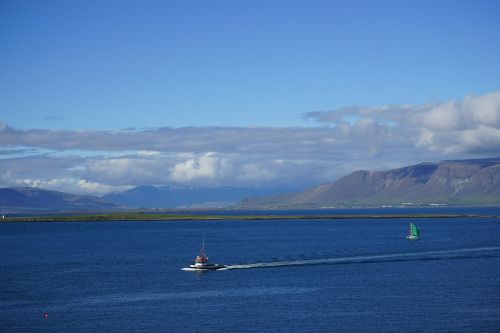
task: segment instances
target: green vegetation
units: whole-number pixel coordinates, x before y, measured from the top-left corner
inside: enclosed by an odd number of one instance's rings
[[[126,212],[124,213],[104,213],[100,214],[96,213],[91,214],[69,215],[37,216],[15,217],[7,217],[0,220],[3,222],[87,222],[110,221],[178,221],[201,220],[287,220],[310,219],[319,219],[323,220],[336,219],[383,219],[406,218],[454,218],[477,217],[494,217],[498,218],[498,216],[472,215],[468,214],[405,214],[383,215],[232,215],[228,216],[222,215],[165,214],[158,214],[135,212]]]

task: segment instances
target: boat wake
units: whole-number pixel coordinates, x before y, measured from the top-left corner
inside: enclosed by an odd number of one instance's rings
[[[403,261],[437,260],[452,259],[472,258],[488,256],[500,256],[500,247],[482,247],[478,248],[468,248],[449,250],[441,250],[406,253],[383,254],[377,255],[367,255],[344,257],[313,259],[292,260],[268,262],[245,264],[228,265],[220,270],[263,268],[298,266],[322,265],[333,264],[369,263],[378,262]]]

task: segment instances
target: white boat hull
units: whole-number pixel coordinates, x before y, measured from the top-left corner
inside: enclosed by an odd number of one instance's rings
[[[201,270],[214,270],[219,269],[227,267],[226,266],[222,264],[207,264],[203,265],[191,264],[193,265],[189,265],[189,268]]]
[[[419,237],[417,236],[410,235],[406,237],[408,240],[419,240]]]

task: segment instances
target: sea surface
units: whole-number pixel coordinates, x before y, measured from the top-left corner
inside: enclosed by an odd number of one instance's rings
[[[143,222],[0,223],[0,332],[500,332],[500,218],[420,219],[299,220]],[[209,260],[228,265],[228,269],[206,272],[194,272],[181,269],[190,264],[198,253],[204,235]],[[409,221],[416,223],[421,232],[421,241],[409,241],[405,239]],[[500,215],[499,208],[472,208],[468,213]],[[362,213],[353,209],[350,214]],[[382,210],[368,213],[386,213]]]

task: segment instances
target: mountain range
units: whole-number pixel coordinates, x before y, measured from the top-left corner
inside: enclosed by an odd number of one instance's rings
[[[243,208],[282,208],[352,206],[413,205],[445,204],[450,205],[495,205],[500,203],[500,158],[446,161],[435,163],[426,163],[383,171],[370,171],[362,170],[356,171],[334,182],[317,186],[301,192],[273,196],[246,198],[238,207]]]
[[[250,196],[265,196],[290,191],[290,189],[276,188],[262,189],[244,188],[222,187],[194,187],[172,186],[139,186],[126,191],[114,192],[103,196],[102,198],[113,203],[131,207],[154,208],[221,208],[233,205]]]
[[[110,211],[136,209],[167,208],[205,208],[209,209],[226,207],[234,204],[249,196],[261,196],[286,192],[288,190],[279,188],[263,189],[219,187],[214,188],[167,186],[160,187],[150,186],[140,186],[125,191],[108,193],[102,197],[73,194],[30,187],[0,188],[0,211],[7,213],[18,213],[66,211]]]
[[[228,207],[236,209],[301,208],[404,205],[500,205],[500,158],[446,161],[435,163],[425,163],[384,171],[374,171],[358,170],[334,182],[321,185],[299,192],[287,192],[282,188],[267,189],[227,188],[223,187],[213,188],[166,186],[161,187],[149,186],[140,186],[126,191],[110,193],[101,197],[86,195],[80,195],[29,187],[0,188],[0,209],[4,212],[94,211],[112,211],[136,208],[217,208]]]

